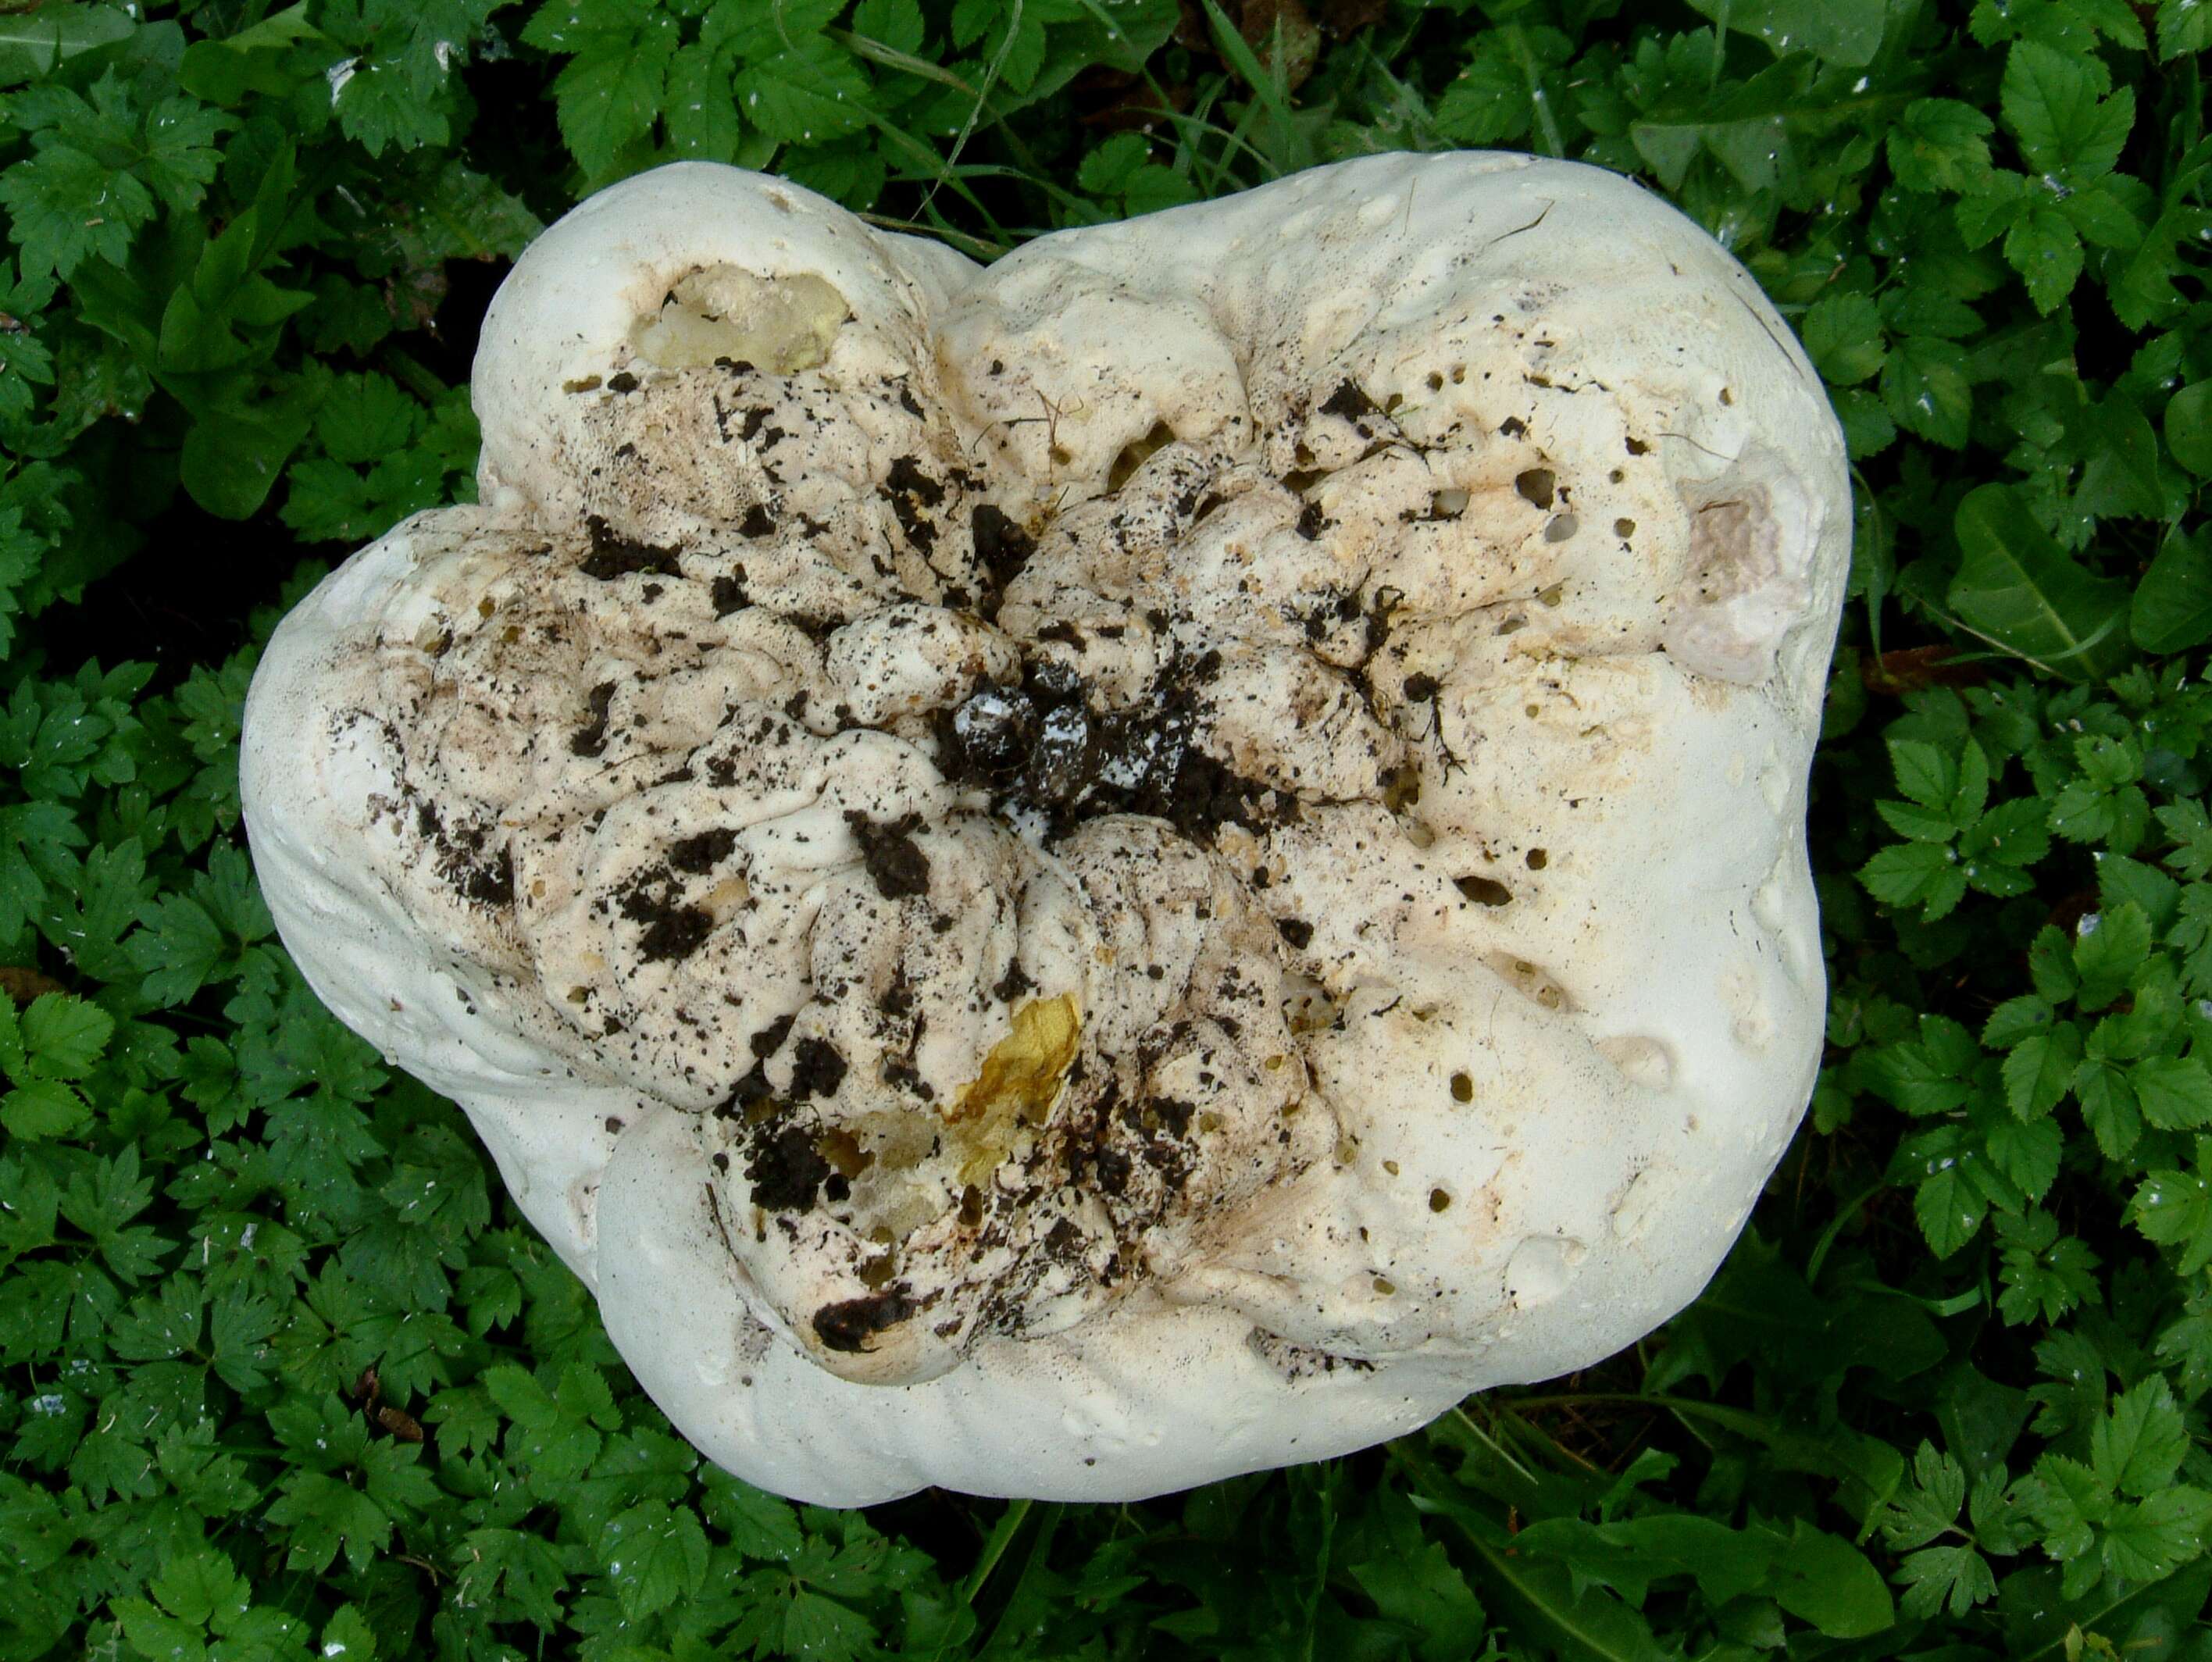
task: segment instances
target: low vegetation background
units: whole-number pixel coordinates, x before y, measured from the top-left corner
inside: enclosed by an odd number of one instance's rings
[[[195,0],[0,4],[0,1658],[800,1658],[1705,1659],[2209,1659],[2212,1337],[2212,696],[2198,679],[2212,626],[2212,355],[2204,0]],[[586,191],[676,156],[763,167],[984,258],[1037,233],[1201,198],[1370,150],[1492,146],[1578,158],[1638,175],[1734,249],[1795,325],[1830,385],[1854,458],[1856,559],[1811,804],[1832,999],[1818,1095],[1748,1230],[1703,1299],[1632,1352],[1554,1386],[1486,1395],[1388,1447],[1130,1507],[1009,1504],[933,1493],[856,1513],[788,1506],[704,1465],[634,1386],[582,1290],[511,1209],[460,1113],[380,1060],[318,1007],[272,935],[239,831],[238,719],[259,640],[326,566],[412,511],[470,495],[476,443],[465,382],[478,317],[508,259]]]

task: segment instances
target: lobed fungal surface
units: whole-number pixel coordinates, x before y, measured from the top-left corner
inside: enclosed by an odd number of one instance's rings
[[[725,1465],[783,1492],[849,1503],[938,1482],[988,1492],[1113,1497],[1354,1447],[1417,1424],[1469,1388],[1580,1367],[1663,1320],[1717,1265],[1802,1111],[1817,1059],[1822,989],[1802,833],[1804,779],[1849,541],[1840,441],[1804,356],[1741,269],[1671,210],[1596,169],[1500,156],[1348,162],[1208,206],[1041,240],[982,272],[775,180],[687,163],[604,191],[534,246],[495,302],[477,368],[483,501],[416,517],[346,564],[278,631],[248,709],[248,823],[284,937],[337,1013],[471,1112],[526,1210],[600,1295],[611,1334],[677,1422]]]

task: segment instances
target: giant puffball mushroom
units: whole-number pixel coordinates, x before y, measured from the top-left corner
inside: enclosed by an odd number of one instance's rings
[[[601,191],[533,244],[496,295],[475,365],[482,502],[417,515],[350,559],[283,622],[252,683],[243,755],[252,847],[283,939],[335,1014],[471,1114],[523,1210],[589,1287],[641,1384],[711,1459],[768,1489],[833,1506],[876,1502],[933,1483],[979,1494],[1114,1501],[1357,1448],[1417,1427],[1474,1389],[1562,1374],[1624,1347],[1689,1301],[1732,1243],[1808,1101],[1820,1046],[1824,985],[1803,836],[1807,775],[1850,539],[1844,449],[1814,371],[1750,276],[1692,222],[1629,182],[1585,165],[1465,153],[1346,161],[1217,202],[1037,239],[985,270],[770,177],[681,163]]]

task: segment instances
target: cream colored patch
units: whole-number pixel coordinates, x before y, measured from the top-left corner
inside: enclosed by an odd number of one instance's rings
[[[772,373],[790,374],[825,363],[838,330],[850,313],[844,296],[823,278],[805,273],[764,279],[734,265],[719,264],[690,273],[675,282],[656,314],[640,320],[632,340],[638,355],[663,369],[706,368],[720,360],[752,364]]]

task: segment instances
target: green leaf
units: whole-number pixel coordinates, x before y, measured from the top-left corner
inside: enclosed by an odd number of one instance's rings
[[[2212,1125],[2212,1075],[2202,1062],[2192,1058],[2154,1058],[2136,1063],[2130,1070],[2130,1082],[2143,1117],[2148,1123],[2163,1130],[2196,1130]]]
[[[50,5],[0,18],[0,86],[46,74],[58,61],[92,49],[129,39],[139,23],[129,12],[117,6],[79,3]]]
[[[1915,1217],[1930,1249],[1938,1259],[1948,1259],[1962,1248],[1978,1232],[1988,1210],[1988,1198],[1967,1180],[1966,1170],[1948,1157],[1920,1181],[1914,1196]]]
[[[631,1507],[611,1519],[599,1533],[596,1550],[627,1616],[635,1622],[698,1593],[704,1581],[708,1559],[708,1544],[698,1514],[690,1507],[647,1504]]]
[[[818,144],[860,131],[867,125],[871,88],[865,75],[849,55],[825,39],[813,38],[746,67],[736,79],[734,88],[743,115],[777,140],[789,143]]]
[[[2024,1038],[2006,1055],[2002,1070],[2008,1106],[2023,1120],[2039,1119],[2052,1111],[2068,1092],[2082,1055],[2080,1030],[2070,1022]]]
[[[2158,54],[2161,61],[2169,61],[2212,45],[2212,4],[2206,0],[2160,0],[2156,17]]]
[[[2203,1554],[2206,1532],[2212,1527],[2212,1493],[2185,1485],[2163,1489],[2142,1501],[2116,1505],[2103,1532],[2103,1554],[2110,1573],[2125,1580],[2157,1580]]]
[[[29,1140],[57,1138],[70,1135],[90,1119],[90,1111],[79,1094],[68,1084],[54,1081],[36,1081],[9,1090],[0,1100],[0,1125],[12,1137]]]
[[[2181,388],[2170,398],[2164,413],[2163,424],[2166,440],[2176,460],[2198,477],[2212,477],[2212,379],[2197,381]]]
[[[1777,1556],[1770,1583],[1774,1598],[1783,1608],[1831,1639],[1863,1639],[1889,1629],[1896,1618],[1892,1599],[1877,1570],[1861,1551],[1843,1539],[1820,1531],[1802,1517],[1795,1520],[1790,1538]]]
[[[2148,652],[2167,653],[2188,650],[2212,638],[2212,537],[2201,529],[2194,536],[2177,533],[2167,537],[2136,586],[2130,605],[2130,628],[2136,644]]]
[[[1972,106],[1947,98],[1919,98],[1906,105],[1887,135],[1886,154],[1899,184],[1911,191],[1961,192],[1977,190],[1991,171],[1988,141],[1995,123]]]
[[[1882,848],[1869,859],[1857,876],[1874,897],[1891,906],[1921,906],[1923,920],[1932,922],[1951,913],[1966,892],[1966,880],[1953,849],[1936,842],[1917,842]]]
[[[2094,1427],[2091,1443],[2092,1467],[2102,1484],[2129,1495],[2145,1497],[2160,1490],[2171,1483],[2191,1445],[2181,1412],[2164,1377],[2155,1375],[2116,1398],[2106,1417]]]
[[[37,1078],[76,1080],[91,1072],[113,1031],[114,1019],[103,1010],[76,997],[47,992],[33,1000],[19,1016],[16,1030],[28,1076]]]
[[[2130,1207],[2131,1221],[2148,1240],[2182,1248],[2179,1264],[2183,1274],[2195,1275],[2212,1263],[2212,1183],[2198,1172],[2168,1169],[2150,1171],[2136,1191]]]
[[[2002,245],[2007,259],[2022,277],[2037,310],[2047,313],[2056,309],[2071,292],[2082,270],[2085,258],[2080,235],[2070,218],[2055,204],[2034,203],[2012,222]]]
[[[2095,59],[2033,41],[2017,41],[2008,50],[2001,91],[2002,113],[2033,172],[2064,170],[2084,180],[2101,176],[2114,168],[2134,119],[2134,94],[2124,87],[2108,99],[2099,96],[2108,82],[2094,65]]]
[[[2052,673],[2075,677],[2106,675],[2124,661],[2127,645],[2121,626],[2130,597],[2124,582],[2093,574],[2063,552],[2038,523],[2014,487],[1986,484],[1969,493],[1960,504],[1954,521],[1963,558],[1948,591],[1949,604],[1966,627],[1992,644]]]
[[[1865,379],[1880,371],[1887,355],[1880,310],[1870,296],[1846,291],[1825,297],[1808,310],[1801,325],[1801,339],[1824,378],[1834,385],[1849,385]]]
[[[0,173],[0,205],[7,209],[10,234],[21,251],[21,265],[27,278],[51,272],[66,280],[94,257],[120,265],[130,246],[133,231],[153,215],[153,196],[134,175],[117,173],[96,158],[66,144],[49,144]]]
[[[527,43],[544,49],[575,54],[553,83],[562,138],[590,179],[605,179],[615,173],[623,151],[648,136],[664,102],[664,88],[679,41],[676,19],[655,12],[632,9],[602,0],[572,5],[566,0],[550,0],[532,16],[522,36]]]
[[[1905,430],[1953,449],[1963,448],[1967,438],[1971,397],[1965,354],[1953,343],[1928,336],[1910,335],[1894,342],[1881,372],[1880,390],[1889,415]]]
[[[1854,70],[1872,63],[1882,40],[1887,11],[1884,0],[1689,0],[1693,10],[1729,28],[1762,39],[1779,57],[1799,52],[1811,52],[1829,63]]]

